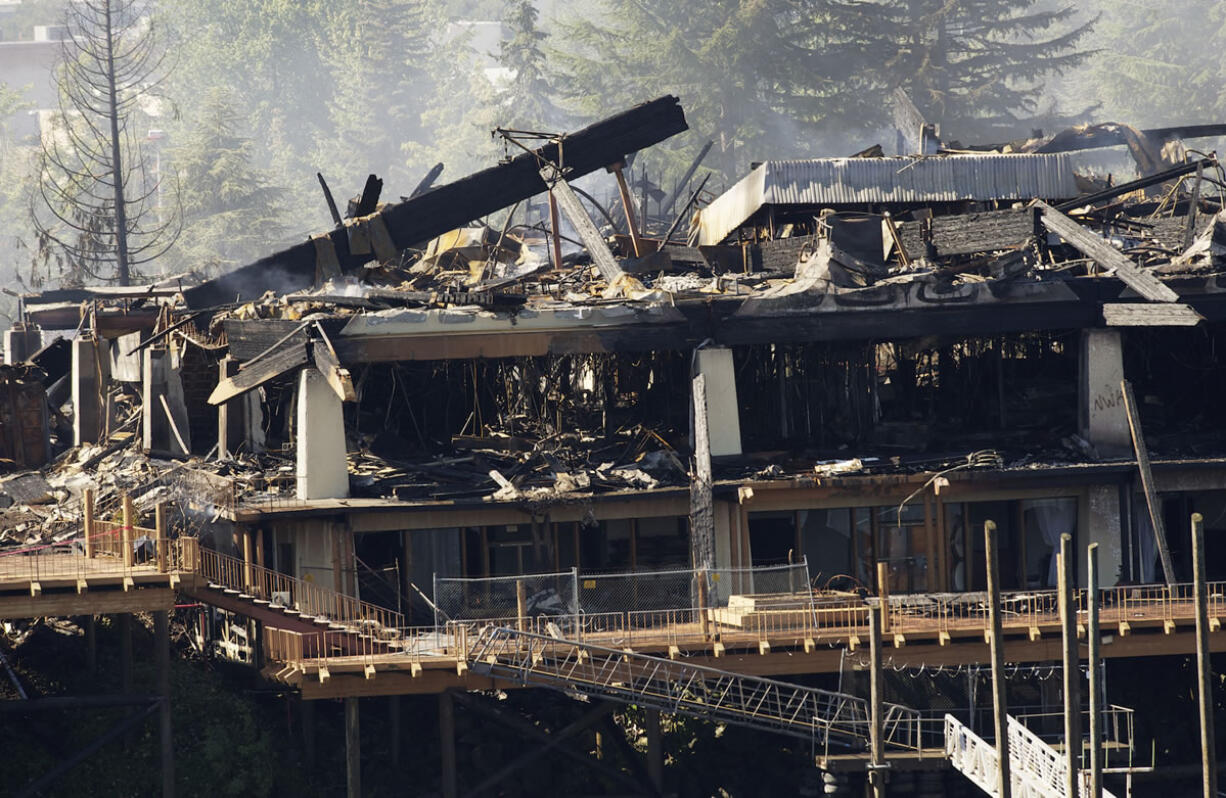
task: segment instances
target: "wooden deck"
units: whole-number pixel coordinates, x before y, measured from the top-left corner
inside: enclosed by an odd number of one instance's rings
[[[7,619],[52,616],[141,612],[172,609],[181,576],[178,572],[159,571],[156,563],[126,564],[121,558],[101,555],[92,558],[70,553],[18,553],[0,556],[0,618]]]

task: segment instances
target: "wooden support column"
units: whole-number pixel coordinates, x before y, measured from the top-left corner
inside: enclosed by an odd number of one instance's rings
[[[390,762],[395,773],[400,771],[400,759],[402,746],[401,735],[401,696],[394,695],[388,697],[389,721],[389,744]]]
[[[522,632],[525,631],[526,601],[526,591],[523,581],[517,579],[515,584],[516,590],[517,614],[517,629]]]
[[[870,679],[870,762],[868,768],[868,776],[871,795],[875,798],[885,798],[886,764],[883,753],[883,706],[882,683],[882,637],[881,620],[875,613],[869,613],[870,653],[871,670]]]
[[[83,519],[84,553],[87,558],[93,558],[95,553],[94,524],[94,491],[87,487],[83,492]]]
[[[133,536],[133,530],[135,523],[135,515],[134,508],[130,495],[124,494],[122,501],[122,522],[121,539],[122,555],[124,566],[130,568],[134,565]]]
[[[156,549],[157,566],[160,573],[166,573],[168,565],[168,548],[169,544],[166,515],[167,502],[159,502],[155,509]]]
[[[1208,594],[1207,595],[1203,518],[1200,513],[1194,513],[1191,518],[1194,577],[1194,594],[1196,609],[1197,683],[1200,721],[1203,795],[1207,798],[1216,798],[1218,781],[1212,688],[1213,678],[1209,644]]]
[[[439,726],[441,757],[441,782],[443,798],[458,798],[457,784],[455,738],[454,700],[450,693],[445,691],[439,694]]]
[[[361,798],[361,755],[360,732],[359,699],[355,697],[344,698],[344,714],[345,736],[347,798]]]
[[[133,678],[132,615],[128,613],[121,613],[117,616],[120,650],[120,669],[121,693],[125,696],[131,695],[133,688]],[[135,736],[131,733],[124,736],[124,744],[125,748],[131,747],[135,742]]]
[[[633,204],[631,193],[623,172],[624,164],[620,163],[609,167],[609,171],[615,175],[623,208],[627,221],[628,232],[631,238],[635,258],[642,257],[644,253]]]
[[[562,259],[561,240],[559,226],[560,221],[557,201],[553,191],[548,191],[548,205],[550,217],[550,227],[552,243],[553,267],[556,271],[562,269]]]
[[[879,609],[881,625],[880,630],[884,633],[889,631],[890,622],[889,613],[889,566],[887,562],[878,559],[876,565],[879,599],[880,604]]]
[[[709,569],[715,566],[715,537],[712,488],[712,469],[707,411],[706,380],[704,374],[698,374],[692,380],[692,399],[694,438],[694,470],[691,477],[690,494],[690,536],[691,564],[694,569]]]
[[[170,680],[170,652],[169,619],[167,611],[158,611],[154,613],[155,638],[154,642],[158,680],[158,694],[160,698],[159,724],[160,754],[162,774],[162,790],[164,798],[173,798],[175,789],[174,747],[173,743]]]
[[[1074,567],[1074,560],[1071,543],[1071,535],[1066,533],[1061,536],[1059,557],[1058,594],[1062,632],[1063,655],[1064,728],[1066,767],[1065,793],[1071,798],[1078,796],[1079,764],[1081,743],[1080,704],[1078,688],[1079,668],[1078,662]]]
[[[1011,794],[1011,780],[1009,752],[1007,695],[1004,668],[1004,649],[999,570],[999,554],[997,544],[997,528],[995,523],[989,519],[984,526],[985,558],[991,634],[990,646],[991,656],[996,749],[998,760],[996,794],[1001,798],[1008,798]]]
[[[1091,543],[1087,548],[1087,591],[1088,601],[1087,637],[1088,646],[1087,665],[1089,680],[1090,798],[1102,798],[1102,776],[1103,762],[1101,716],[1103,705],[1101,664],[1100,605],[1099,584],[1098,543]]]
[[[301,729],[303,740],[303,752],[307,763],[314,763],[316,747],[315,705],[313,701],[299,699]]]
[[[646,708],[647,766],[649,777],[652,784],[658,792],[663,792],[664,757],[662,747],[660,720],[660,711],[652,708]]]
[[[1154,536],[1163,569],[1165,582],[1169,587],[1174,584],[1176,576],[1167,540],[1160,500],[1156,490],[1146,444],[1144,439],[1135,398],[1130,384],[1126,379],[1121,384],[1131,434]]]
[[[87,672],[91,677],[97,675],[97,616],[93,615],[89,615],[85,617],[85,626],[84,630],[86,647],[86,668]]]

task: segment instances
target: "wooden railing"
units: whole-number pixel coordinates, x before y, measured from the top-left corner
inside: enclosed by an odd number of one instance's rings
[[[325,619],[356,631],[368,632],[378,637],[390,637],[393,630],[404,626],[403,614],[323,587],[213,550],[197,547],[191,557],[184,556],[180,561],[183,568],[188,568],[200,578],[227,589],[297,611],[306,616]]]

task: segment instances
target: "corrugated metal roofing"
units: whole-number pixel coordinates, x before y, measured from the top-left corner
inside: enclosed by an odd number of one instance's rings
[[[1067,153],[1044,154],[983,154],[931,157],[846,158],[770,161],[761,164],[702,211],[700,244],[713,244],[723,239],[764,205],[808,205],[823,206],[1001,200],[1066,199],[1078,196],[1072,157]]]

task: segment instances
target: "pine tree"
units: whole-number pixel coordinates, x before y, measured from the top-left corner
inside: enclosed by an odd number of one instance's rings
[[[1216,121],[1226,116],[1226,95],[1222,91],[1226,70],[1221,54],[1226,45],[1226,6],[1216,0],[1185,0],[1176,12],[1161,4],[1123,0],[1101,3],[1103,17],[1093,44],[1100,49],[1093,62],[1092,80],[1087,82],[1095,98],[1102,101],[1106,118],[1139,126],[1155,126]]]
[[[548,37],[538,26],[539,12],[531,0],[512,0],[503,23],[509,35],[503,40],[499,61],[510,74],[508,86],[504,94],[503,104],[508,116],[501,126],[519,129],[546,130],[558,119],[558,111],[551,98],[551,88],[544,71],[545,63],[544,43]]]
[[[254,142],[240,134],[242,120],[233,92],[216,88],[209,91],[187,125],[181,140],[169,153],[184,183],[192,188],[183,199],[184,233],[174,258],[181,268],[209,276],[236,268],[276,248],[285,234],[283,222],[283,190],[276,186],[268,173],[253,164]]]
[[[1091,53],[1078,48],[1093,27],[1094,19],[1074,23],[1078,12],[1074,6],[1052,7],[1038,0],[896,0],[882,4],[888,29],[898,31],[892,40],[893,54],[884,64],[882,84],[903,86],[932,122],[941,122],[945,134],[971,139],[1007,135],[1042,112],[1043,78],[1083,65]]]
[[[408,164],[405,147],[422,137],[421,107],[431,95],[432,84],[427,63],[431,56],[432,0],[347,0],[334,6],[326,23],[327,36],[324,49],[332,75],[333,93],[327,107],[334,132],[319,154],[332,180],[342,187],[360,188],[368,174],[376,173],[408,192],[410,181],[420,177]]]

